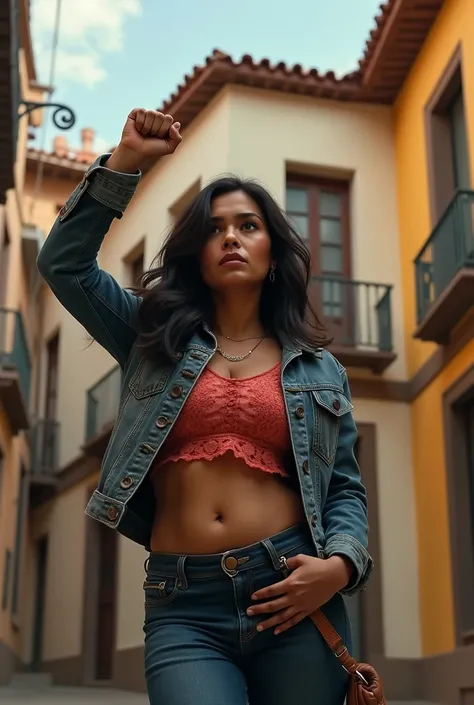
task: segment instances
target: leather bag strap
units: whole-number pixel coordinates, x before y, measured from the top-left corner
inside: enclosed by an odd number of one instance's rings
[[[334,628],[322,611],[319,609],[310,615],[310,617],[329,647],[342,665],[349,674],[359,675],[358,671],[359,665],[351,655],[338,632]]]

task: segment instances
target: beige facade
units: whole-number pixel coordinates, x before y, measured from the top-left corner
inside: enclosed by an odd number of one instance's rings
[[[36,321],[38,312],[35,299],[35,290],[40,280],[28,265],[28,254],[31,244],[26,223],[24,198],[25,170],[28,133],[34,120],[39,125],[38,115],[25,116],[17,121],[13,119],[13,106],[3,104],[1,110],[8,110],[12,124],[7,126],[2,121],[2,130],[13,134],[13,156],[11,187],[0,193],[0,618],[0,685],[8,681],[16,661],[21,657],[21,645],[24,634],[29,632],[28,617],[23,613],[24,583],[23,576],[28,567],[25,557],[26,538],[24,529],[27,519],[32,463],[30,448],[25,432],[30,426],[30,383],[36,374],[34,353],[37,333]],[[22,30],[18,56],[17,92],[24,100],[42,101],[43,89],[36,84],[26,17],[26,2],[19,4],[19,18]],[[2,89],[2,95],[8,95],[8,91]]]
[[[291,95],[285,93],[226,85],[184,131],[185,140],[173,158],[163,160],[146,174],[123,219],[114,222],[100,253],[100,264],[125,286],[132,284],[134,263],[142,256],[145,267],[152,261],[177,213],[202,185],[214,177],[229,172],[260,179],[284,206],[288,205],[287,187],[295,180],[312,188],[313,184],[344,185],[348,192],[347,229],[350,236],[350,281],[391,286],[392,351],[385,369],[375,375],[372,369],[381,354],[377,340],[362,336],[350,345],[347,360],[354,391],[355,416],[361,431],[361,458],[370,492],[380,575],[365,595],[350,605],[362,651],[398,658],[420,656],[416,543],[412,539],[415,529],[412,477],[410,414],[408,403],[383,398],[382,385],[406,381],[405,344],[403,333],[392,120],[390,108]],[[116,408],[116,364],[61,307],[47,289],[42,290],[42,371],[37,393],[37,413],[40,418],[48,412],[48,345],[58,335],[55,418],[58,423],[58,492],[30,512],[26,567],[31,589],[25,600],[25,611],[34,615],[38,581],[35,576],[41,539],[47,536],[48,552],[44,579],[43,624],[41,632],[41,664],[61,683],[91,683],[106,669],[97,652],[102,649],[95,636],[103,626],[101,611],[113,609],[114,619],[108,623],[113,635],[109,677],[119,686],[142,689],[144,549],[121,537],[115,537],[115,561],[110,564],[116,588],[105,608],[98,578],[102,543],[101,531],[82,512],[96,479],[105,442]],[[86,167],[67,151],[62,157],[47,155],[41,191],[34,193],[37,153],[28,154],[27,205],[37,226],[47,232],[58,210]],[[29,634],[23,633],[23,659],[31,663],[36,634],[33,618]],[[95,420],[91,429],[90,389],[98,401]],[[372,615],[364,623],[362,602],[375,605]],[[361,330],[367,317],[362,303],[357,304]]]

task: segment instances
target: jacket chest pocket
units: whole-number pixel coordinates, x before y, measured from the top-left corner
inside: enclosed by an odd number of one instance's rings
[[[353,405],[349,400],[342,392],[331,389],[319,389],[311,391],[314,410],[313,452],[321,458],[327,465],[331,465],[334,460],[338,445],[341,417],[345,414],[353,411]]]
[[[173,366],[159,366],[155,365],[149,360],[142,357],[135,372],[131,378],[128,386],[134,398],[140,401],[156,394],[163,392],[167,385],[173,370]]]

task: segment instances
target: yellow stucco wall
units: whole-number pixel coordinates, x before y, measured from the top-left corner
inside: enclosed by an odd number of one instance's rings
[[[401,260],[404,301],[404,319],[407,366],[410,378],[436,350],[436,345],[415,340],[413,334],[416,327],[416,298],[413,260],[431,232],[425,123],[425,106],[456,50],[461,45],[463,81],[472,181],[474,161],[474,3],[470,0],[447,0],[416,61],[395,106],[395,131]],[[419,565],[419,582],[422,652],[426,655],[452,650],[455,642],[451,564],[442,401],[443,393],[464,371],[474,359],[474,341],[460,352],[457,356],[412,404],[412,428]]]
[[[413,260],[431,232],[424,108],[457,47],[462,44],[464,96],[470,153],[470,163],[474,166],[474,3],[470,0],[447,0],[398,98],[395,108],[395,132],[402,273],[404,300],[404,321],[408,372],[410,377],[426,361],[435,348],[435,344],[425,343],[412,338],[416,326],[416,307],[415,282]],[[471,181],[474,170],[471,165]]]
[[[461,376],[474,360],[474,339],[458,355],[412,404],[414,461],[415,471],[415,496],[418,524],[419,585],[423,653],[428,655],[450,650],[454,647],[454,625],[450,541],[448,517],[445,447],[443,432],[443,393]]]

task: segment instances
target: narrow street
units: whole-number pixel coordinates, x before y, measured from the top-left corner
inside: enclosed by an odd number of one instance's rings
[[[144,705],[148,705],[148,699],[146,695],[114,690],[106,688],[65,688],[57,686],[51,686],[47,677],[40,674],[24,675],[16,676],[11,686],[0,689],[0,705]],[[417,701],[410,701],[398,702],[392,701],[387,705],[436,705],[431,703]]]
[[[12,684],[8,687],[0,688],[0,705],[7,705],[134,705],[149,705],[147,695],[114,690],[107,688],[67,688],[56,686],[51,686],[48,677],[41,674],[23,674],[16,676]]]

